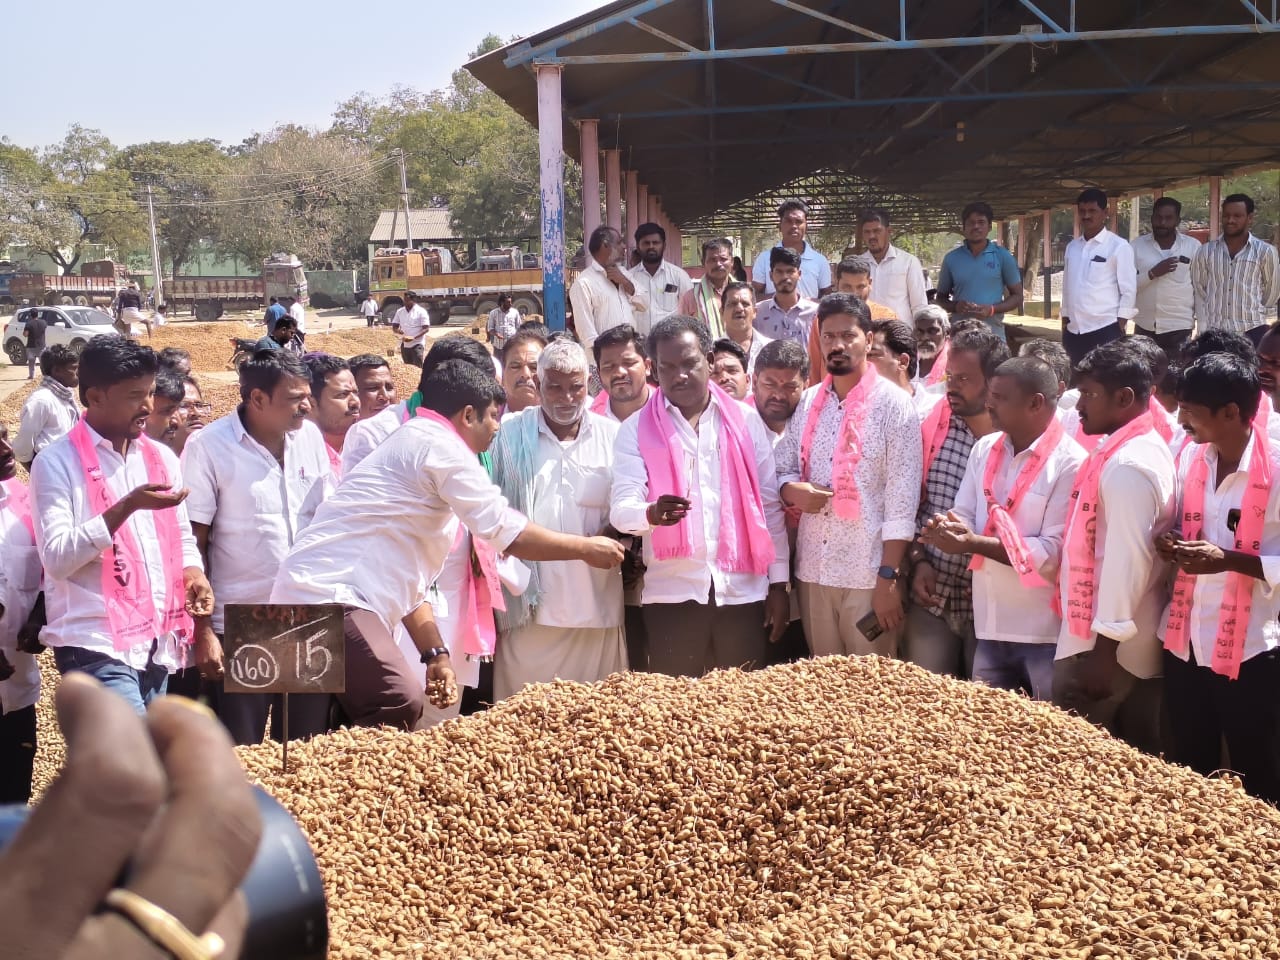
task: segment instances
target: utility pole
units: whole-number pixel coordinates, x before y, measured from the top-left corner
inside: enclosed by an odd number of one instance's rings
[[[148,182],[147,187],[147,199],[149,219],[151,252],[154,283],[154,303],[157,307],[164,302],[163,295],[163,282],[161,272],[159,249],[154,212],[152,183]]]
[[[406,249],[412,249],[413,241],[410,217],[410,210],[404,149],[398,151],[399,168],[401,184],[401,196],[406,222]]]

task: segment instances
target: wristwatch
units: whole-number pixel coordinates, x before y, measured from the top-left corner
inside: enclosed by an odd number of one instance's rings
[[[879,578],[890,581],[896,581],[898,578],[898,572],[893,566],[883,565],[878,568],[877,575]]]
[[[433,647],[428,649],[421,654],[420,662],[424,664],[428,664],[437,657],[450,655],[448,649],[444,647]]]

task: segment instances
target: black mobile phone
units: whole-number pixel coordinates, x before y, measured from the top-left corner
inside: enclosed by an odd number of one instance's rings
[[[1191,264],[1191,259],[1186,256],[1179,256],[1178,259],[1181,263],[1186,264]]]
[[[876,612],[872,611],[856,622],[857,629],[861,632],[868,642],[873,642],[883,633],[883,629],[880,624]]]

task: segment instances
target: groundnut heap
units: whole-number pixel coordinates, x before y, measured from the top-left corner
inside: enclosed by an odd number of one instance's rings
[[[1046,958],[1273,957],[1280,955],[1280,814],[1245,795],[1233,781],[1211,780],[1151,758],[1047,705],[934,676],[906,664],[872,657],[808,661],[755,673],[720,672],[696,682],[635,673],[593,685],[557,684],[532,687],[484,714],[418,734],[348,730],[291,747],[291,772],[280,775],[278,746],[243,748],[245,768],[293,810],[318,851],[329,896],[333,957],[530,957],[537,956]]]

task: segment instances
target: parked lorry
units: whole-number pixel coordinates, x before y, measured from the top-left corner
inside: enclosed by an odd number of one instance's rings
[[[270,296],[285,301],[301,300],[304,305],[309,304],[307,280],[301,262],[293,254],[275,254],[264,261],[261,277],[190,277],[180,276],[164,280],[164,299],[176,312],[189,311],[200,321],[209,322],[219,319],[225,312],[239,310],[255,310],[265,308]]]
[[[534,266],[526,267],[526,255],[517,247],[486,250],[478,257],[477,269],[458,271],[448,250],[434,247],[409,250],[401,247],[377,248],[371,266],[370,290],[384,318],[389,322],[403,302],[404,293],[411,290],[430,314],[432,323],[443,324],[456,306],[482,317],[496,307],[498,296],[506,292],[513,297],[513,306],[525,315],[543,313],[543,274],[535,259]]]
[[[113,301],[119,288],[129,281],[125,265],[106,260],[87,263],[82,266],[80,275],[50,275],[31,272],[18,272],[10,275],[8,283],[8,295],[16,305],[26,301],[34,305],[107,306]]]

